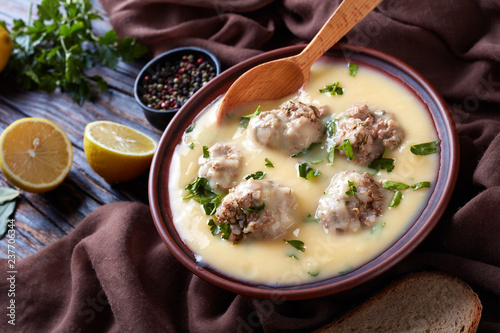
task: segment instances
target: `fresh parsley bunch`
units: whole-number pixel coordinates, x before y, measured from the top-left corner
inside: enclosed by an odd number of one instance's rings
[[[50,93],[58,89],[69,94],[71,98],[81,105],[85,99],[91,99],[91,92],[94,87],[98,87],[101,92],[107,90],[108,86],[104,79],[98,75],[87,76],[84,70],[100,65],[115,69],[120,59],[129,63],[147,52],[146,47],[138,43],[131,37],[126,37],[120,40],[114,30],[108,31],[104,36],[98,37],[92,32],[91,21],[103,18],[94,11],[90,0],[43,0],[41,4],[37,6],[38,18],[31,23],[31,7],[27,24],[21,19],[14,20],[14,25],[10,32],[15,45],[5,72],[26,90],[43,90]],[[0,23],[5,26],[5,22]]]

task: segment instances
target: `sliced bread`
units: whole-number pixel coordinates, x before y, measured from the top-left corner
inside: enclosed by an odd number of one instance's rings
[[[316,332],[324,333],[333,332],[337,333],[352,332],[446,332],[468,333],[476,332],[481,317],[482,305],[476,293],[463,281],[455,277],[443,273],[433,272],[422,272],[410,275],[388,287],[336,321],[323,327]]]

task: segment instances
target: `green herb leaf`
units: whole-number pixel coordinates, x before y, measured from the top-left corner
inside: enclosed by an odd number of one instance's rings
[[[306,219],[305,217],[304,222],[309,223],[318,223],[319,221],[320,220],[314,217],[309,213],[307,213],[306,215]]]
[[[267,173],[260,171],[255,172],[257,173],[247,175],[245,178],[247,180],[251,178],[253,178],[255,180],[260,180],[264,178],[266,174]]]
[[[309,166],[307,162],[300,164],[298,166],[299,177],[305,178],[307,180],[311,179],[312,177],[316,177],[322,174],[321,173],[318,169],[313,169]]]
[[[337,150],[344,150],[346,156],[351,160],[353,159],[353,150],[349,139],[344,139],[342,144],[338,146],[333,147],[329,153],[328,160],[332,162],[329,164],[332,164],[334,160],[334,156],[330,156],[330,155],[334,155],[334,151]]]
[[[401,191],[397,189],[395,189],[394,192],[392,199],[389,206],[392,207],[397,207],[400,203],[400,202],[403,197],[403,195]]]
[[[195,127],[195,126],[194,122],[193,124],[190,124],[188,128],[185,130],[185,133],[189,133],[193,131]]]
[[[207,215],[214,215],[219,204],[220,204],[222,197],[226,194],[218,194],[213,191],[207,179],[203,177],[197,177],[196,180],[186,186],[185,189],[191,193],[182,199],[192,199],[202,204],[204,210]]]
[[[214,236],[220,234],[220,230],[219,226],[215,223],[214,219],[209,219],[208,224],[210,227],[211,234]]]
[[[328,137],[331,137],[335,134],[336,130],[336,124],[335,120],[329,120],[326,124],[326,132]]]
[[[208,149],[210,149],[206,146],[203,146],[203,158],[207,159],[208,157],[209,159],[210,155]]]
[[[4,73],[25,90],[41,90],[51,93],[58,89],[67,93],[76,103],[81,104],[92,96],[92,91],[97,87],[101,92],[108,86],[100,75],[87,75],[86,70],[99,65],[115,69],[120,59],[124,61],[132,61],[147,53],[146,47],[137,43],[134,38],[126,37],[120,41],[114,30],[107,31],[104,36],[98,37],[92,32],[92,21],[102,19],[92,8],[91,0],[68,1],[62,0],[43,0],[37,7],[37,17],[33,22],[30,16],[26,22],[16,19],[10,33],[14,43],[14,48]],[[0,22],[4,27],[6,22]]]
[[[267,158],[265,158],[265,166],[270,168],[274,168],[274,166],[272,162]]]
[[[355,76],[357,73],[358,69],[358,65],[354,63],[349,62],[348,65],[348,67],[350,74],[351,77],[355,77]]]
[[[349,190],[344,193],[351,196],[357,195],[357,189],[354,181],[348,181],[349,189]]]
[[[374,159],[369,165],[368,167],[374,169],[378,171],[382,169],[386,169],[388,173],[389,172],[393,171],[394,167],[395,167],[394,164],[395,160],[391,158],[386,158],[382,157],[380,158]]]
[[[208,220],[208,224],[210,227],[211,234],[214,236],[221,234],[221,237],[226,240],[230,238],[231,232],[232,232],[229,224],[224,222],[221,223],[217,225],[213,219]]]
[[[226,240],[228,240],[232,232],[229,224],[224,222],[219,224],[219,228],[222,235],[221,237]]]
[[[418,155],[427,155],[439,152],[439,147],[436,146],[439,144],[439,140],[434,141],[415,145],[410,146],[410,150],[413,154]]]
[[[299,240],[287,240],[283,239],[283,241],[289,244],[295,248],[299,251],[301,252],[305,252],[304,244],[305,243]]]
[[[349,139],[345,139],[343,143],[343,145],[345,145],[344,149],[345,151],[346,156],[351,160],[353,159],[353,152],[351,144]]]
[[[387,181],[382,184],[383,188],[394,191],[397,190],[404,190],[410,187],[409,185],[400,182],[388,181]]]
[[[345,268],[337,272],[340,274],[345,274],[353,270],[353,267],[351,266],[346,266]]]
[[[328,164],[333,165],[335,158],[335,147],[331,147],[328,151],[327,154],[327,158]]]
[[[308,274],[313,277],[315,277],[319,275],[320,271],[319,270],[317,271],[309,271]]]
[[[424,181],[417,183],[410,186],[413,190],[417,190],[423,188],[429,188],[431,185],[432,184],[428,181]]]
[[[254,113],[247,115],[242,116],[240,122],[240,127],[241,125],[244,129],[245,128],[248,126],[250,119],[251,118],[260,114],[260,110],[261,106],[259,105]]]
[[[195,148],[195,144],[194,143],[190,143],[188,146],[188,148],[193,149]]]
[[[343,87],[342,89],[339,85],[339,81],[337,81],[333,83],[333,84],[325,86],[324,88],[319,90],[320,93],[329,93],[332,95],[343,95]]]

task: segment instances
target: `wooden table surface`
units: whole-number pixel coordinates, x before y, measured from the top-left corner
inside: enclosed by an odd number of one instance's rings
[[[148,202],[147,182],[149,177],[147,172],[135,180],[111,186],[92,170],[87,161],[83,149],[83,135],[86,124],[96,120],[109,120],[128,125],[159,140],[162,132],[150,125],[143,115],[141,108],[136,104],[133,94],[133,87],[136,75],[148,59],[142,59],[133,63],[120,63],[117,69],[98,68],[99,73],[108,83],[110,87],[108,91],[99,95],[94,102],[86,101],[81,107],[65,94],[57,92],[50,94],[38,91],[22,91],[14,87],[0,88],[0,133],[15,120],[26,117],[42,117],[55,122],[66,131],[73,145],[74,158],[72,168],[68,176],[61,186],[52,191],[41,194],[22,192],[17,201],[16,210],[12,217],[15,221],[16,239],[16,254],[18,258],[23,258],[58,240],[69,233],[90,213],[104,204],[120,201],[129,201]],[[1,0],[0,11],[0,20],[5,21],[10,28],[14,19],[22,19],[27,22],[29,5],[33,2],[33,13],[36,14],[36,5],[42,0]],[[105,13],[97,0],[92,0],[95,10],[105,19],[93,22],[93,30],[98,35],[102,35],[111,28]],[[7,238],[0,239],[0,258],[7,258]],[[0,186],[11,186],[0,173]]]

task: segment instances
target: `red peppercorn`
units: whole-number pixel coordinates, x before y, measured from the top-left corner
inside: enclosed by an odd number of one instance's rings
[[[198,64],[201,64],[205,61],[201,58],[198,58],[197,61]]]

